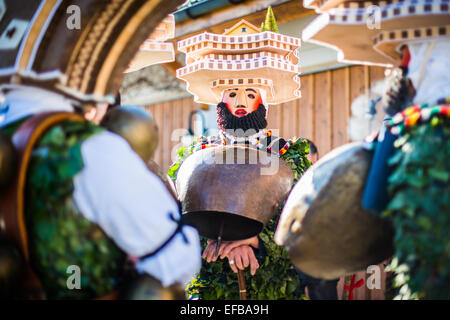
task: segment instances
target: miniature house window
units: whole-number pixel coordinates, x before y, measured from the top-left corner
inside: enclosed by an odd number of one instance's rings
[[[242,32],[246,32],[246,28],[244,26],[242,29]]]

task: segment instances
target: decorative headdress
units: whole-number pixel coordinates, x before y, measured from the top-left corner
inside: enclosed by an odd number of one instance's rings
[[[263,89],[267,94],[266,100],[267,104],[277,104],[289,101],[300,97],[300,82],[297,50],[300,45],[300,39],[269,31],[260,32],[258,28],[245,20],[241,20],[222,35],[205,32],[178,42],[178,49],[186,54],[186,66],[177,70],[177,77],[187,82],[187,90],[195,96],[195,101],[200,103],[215,104],[220,101],[222,93],[225,89],[243,86],[249,86]]]
[[[302,35],[303,40],[335,48],[339,50],[338,60],[345,62],[355,62],[365,64],[391,66],[400,55],[399,49],[404,43],[434,39],[450,36],[450,2],[445,0],[409,1],[399,0],[395,1],[321,0],[304,0],[304,6],[315,9],[322,14],[305,28]]]
[[[125,73],[136,71],[155,64],[171,62],[175,60],[175,56],[173,44],[165,41],[174,37],[175,33],[175,19],[173,14],[169,14],[154,30],[149,37],[140,47],[138,52],[130,64]]]

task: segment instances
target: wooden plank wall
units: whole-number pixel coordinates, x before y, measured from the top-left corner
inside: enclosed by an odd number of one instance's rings
[[[151,105],[145,107],[155,118],[158,125],[159,133],[159,143],[156,151],[154,157],[155,162],[161,166],[165,173],[176,158],[172,153],[179,147],[177,147],[181,142],[181,136],[187,133],[189,115],[191,111],[202,108],[200,104],[194,102],[192,97]]]
[[[366,92],[374,82],[384,77],[384,68],[363,66],[353,66],[334,70],[301,76],[301,84],[302,98],[283,104],[269,107],[268,122],[268,128],[279,130],[281,136],[288,140],[294,136],[310,139],[316,143],[321,157],[332,149],[349,142],[347,130],[351,101],[358,96]],[[177,128],[187,130],[189,113],[193,110],[200,109],[201,105],[193,102],[193,97],[151,105],[146,107],[155,117],[160,129],[159,145],[154,160],[166,171],[172,162],[171,154],[174,148],[181,141],[173,141],[172,136]]]
[[[294,136],[308,138],[316,143],[320,157],[333,149],[344,144],[349,141],[347,132],[348,122],[351,112],[351,101],[368,90],[373,83],[384,77],[384,68],[363,66],[354,66],[312,74],[301,77],[301,86],[302,98],[277,106],[270,106],[268,118],[269,128],[279,128],[281,137],[288,138]]]

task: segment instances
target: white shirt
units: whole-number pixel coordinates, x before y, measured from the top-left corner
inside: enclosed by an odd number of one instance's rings
[[[408,68],[408,77],[411,79],[416,90],[416,94],[414,98],[414,103],[417,104],[427,103],[432,104],[436,103],[438,99],[450,97],[450,61],[449,57],[450,49],[450,38],[439,38],[422,41],[424,40],[408,43],[411,56]],[[430,47],[434,41],[434,48]],[[421,78],[422,73],[423,77]]]
[[[145,164],[124,139],[113,133],[105,131],[86,139],[81,146],[81,152],[85,168],[74,177],[74,200],[80,211],[87,219],[99,225],[107,235],[111,237],[122,250],[131,255],[138,257],[151,253],[167,240],[177,228],[177,223],[168,217],[171,212],[176,219],[180,218],[178,207],[160,179],[147,168]],[[165,287],[176,282],[186,284],[201,268],[201,248],[197,231],[193,227],[183,226],[183,232],[188,240],[186,244],[181,233],[174,237],[171,242],[155,255],[138,262],[137,267],[138,271],[148,273],[161,281]],[[19,86],[5,95],[1,110],[7,110],[0,120],[0,128],[29,115],[47,111],[73,111],[70,101],[57,94],[40,89]]]
[[[141,257],[154,251],[172,235],[177,228],[177,224],[168,217],[171,212],[175,219],[179,219],[178,207],[160,179],[149,170],[144,163],[124,139],[110,132],[104,132],[95,135],[86,140],[81,146],[84,168],[74,179],[74,199],[80,210],[87,219],[98,224],[117,244],[124,251],[136,257]],[[188,239],[188,243],[184,242],[182,235],[178,234],[167,246],[156,255],[139,262],[137,266],[138,271],[149,273],[160,280],[164,286],[177,282],[185,282],[191,279],[201,266],[201,250],[197,231],[191,227],[186,226],[182,229]]]

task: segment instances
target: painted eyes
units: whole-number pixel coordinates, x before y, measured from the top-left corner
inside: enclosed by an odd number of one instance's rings
[[[231,92],[230,94],[229,92],[229,97],[233,98],[236,97],[237,93],[233,92]],[[257,97],[253,94],[251,93],[247,95],[249,98],[254,99]]]

